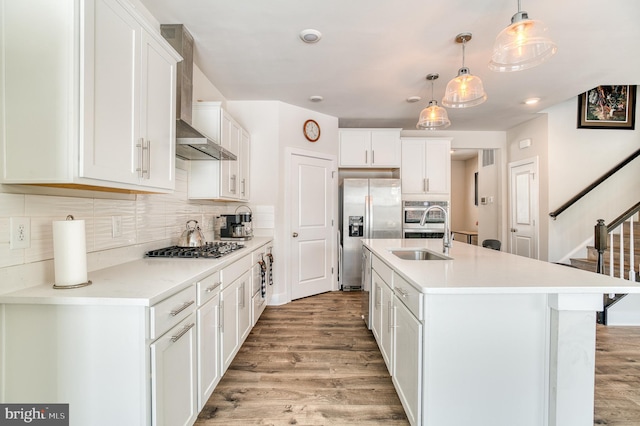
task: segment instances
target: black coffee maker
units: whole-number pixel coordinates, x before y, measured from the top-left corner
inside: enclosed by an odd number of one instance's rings
[[[238,207],[235,214],[221,215],[222,221],[220,229],[220,238],[223,240],[249,240],[253,237],[253,233],[251,224],[252,220],[252,215],[251,211],[248,207],[243,205]],[[249,209],[249,213],[237,212],[242,207]]]

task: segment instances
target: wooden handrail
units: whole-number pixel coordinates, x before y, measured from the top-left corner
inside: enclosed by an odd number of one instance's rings
[[[548,215],[555,220],[557,216],[570,207],[586,195],[592,190],[598,186],[637,157],[640,156],[640,149],[636,151],[624,160],[595,181],[579,193],[557,209]]]
[[[640,202],[638,202],[607,225],[607,231],[609,232],[617,227],[630,218],[635,214],[640,211]]]

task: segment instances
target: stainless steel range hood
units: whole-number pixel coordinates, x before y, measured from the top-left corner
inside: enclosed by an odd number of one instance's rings
[[[178,63],[177,70],[176,113],[177,117],[176,128],[176,155],[181,158],[189,160],[236,160],[238,156],[224,148],[212,138],[192,126],[193,78],[193,51],[194,43],[193,38],[182,24],[162,24],[160,33],[183,58],[182,62]]]

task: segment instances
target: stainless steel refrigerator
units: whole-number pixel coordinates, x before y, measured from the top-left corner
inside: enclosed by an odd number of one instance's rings
[[[342,252],[340,282],[344,291],[367,289],[362,280],[362,239],[385,238],[402,238],[402,218],[401,185],[399,179],[384,179],[344,179],[340,189],[341,198],[340,203]]]

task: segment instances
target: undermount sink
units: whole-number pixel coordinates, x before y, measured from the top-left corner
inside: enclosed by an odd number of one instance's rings
[[[400,258],[406,260],[451,260],[453,259],[442,254],[438,254],[432,251],[424,249],[400,249],[398,250],[391,250],[391,253]]]

